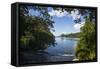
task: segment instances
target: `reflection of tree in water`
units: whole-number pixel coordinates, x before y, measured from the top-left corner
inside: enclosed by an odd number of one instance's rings
[[[53,23],[52,18],[48,13],[47,7],[30,6],[27,6],[23,5],[25,6],[20,6],[20,50],[19,48],[20,52],[20,63],[24,64],[24,62],[27,63],[31,61],[37,62],[41,60],[41,62],[43,62],[45,58],[46,61],[45,53],[43,56],[44,51],[43,53],[42,51],[40,55],[39,51],[42,50],[43,50],[49,47],[50,46],[54,46],[55,44],[55,38],[53,34],[52,34],[50,30],[51,30],[52,27],[53,29],[53,25],[54,21]],[[32,9],[35,11],[39,12],[39,14],[37,15],[29,15],[29,10]]]
[[[61,37],[61,40],[64,40],[65,38],[66,37]]]
[[[20,59],[20,64],[31,63],[39,63],[47,61],[50,56],[50,54],[49,56],[47,52],[42,52],[44,51],[40,52],[34,53],[30,51],[26,51],[28,52],[23,52],[25,53],[21,54]]]

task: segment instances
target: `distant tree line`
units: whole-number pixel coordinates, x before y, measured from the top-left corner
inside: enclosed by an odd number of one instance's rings
[[[73,33],[65,34],[61,34],[61,37],[65,37],[72,38],[79,38],[80,36],[80,32],[76,32],[78,33]]]

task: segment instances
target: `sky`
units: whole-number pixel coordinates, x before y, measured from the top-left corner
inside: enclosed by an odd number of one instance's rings
[[[55,10],[48,8],[49,10],[48,14],[49,13],[53,18],[54,23],[55,21],[54,26],[54,28],[52,28],[56,31],[55,32],[51,31],[55,36],[61,36],[59,35],[64,34],[73,33],[80,32],[80,27],[82,27],[84,25],[85,21],[84,21],[82,16],[80,16],[82,15],[78,13],[80,12],[76,9],[75,8],[72,12],[71,10],[71,14],[67,14],[69,13],[65,11],[63,12],[62,12],[59,10]],[[79,25],[79,23],[74,23],[74,20],[80,18],[82,19],[82,21]],[[33,15],[35,14],[36,15],[39,13],[37,12],[32,11],[34,10],[30,10],[30,14]]]

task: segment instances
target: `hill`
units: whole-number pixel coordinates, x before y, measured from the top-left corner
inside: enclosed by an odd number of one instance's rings
[[[62,34],[61,37],[66,37],[75,38],[79,38],[80,34],[80,32],[76,32],[78,33],[72,33],[66,34]]]

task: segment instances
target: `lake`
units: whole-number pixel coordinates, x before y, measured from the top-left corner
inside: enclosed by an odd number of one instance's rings
[[[65,61],[73,61],[73,60],[75,57],[75,47],[76,49],[78,39],[76,38],[72,38],[60,37],[56,37],[55,39],[57,44],[55,46],[51,46],[44,50],[45,51],[40,51],[40,52],[33,54],[35,53],[29,52],[24,52],[22,57],[21,55],[20,63],[22,64],[27,63],[37,63],[46,62],[50,62]]]
[[[57,44],[55,46],[51,46],[45,50],[47,52],[52,55],[60,55],[58,56],[65,55],[70,55],[68,56],[73,55],[75,55],[75,49],[77,45],[77,39],[76,38],[72,38],[60,37],[56,37],[55,39]]]

